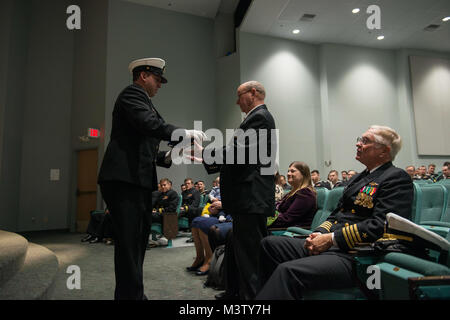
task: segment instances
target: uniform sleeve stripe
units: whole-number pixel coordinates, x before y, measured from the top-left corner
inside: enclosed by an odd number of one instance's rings
[[[348,227],[347,227],[349,235],[350,234],[352,241],[354,244],[358,243],[358,241],[354,231],[352,228],[353,225],[352,225]]]
[[[346,242],[349,248],[353,248],[353,246],[349,240],[348,236],[347,235],[346,228],[342,228],[342,232],[344,236]]]
[[[360,239],[362,238],[360,237],[358,229],[356,224],[352,225],[353,229],[354,227],[355,233],[357,236],[358,241],[361,243],[364,242]]]
[[[332,224],[331,223],[326,221],[326,222],[323,223],[319,226],[327,230],[327,231],[331,231],[330,230],[332,226]]]

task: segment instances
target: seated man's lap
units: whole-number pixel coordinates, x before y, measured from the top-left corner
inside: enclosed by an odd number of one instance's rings
[[[331,283],[335,289],[336,288],[352,286],[353,282],[352,277],[353,262],[351,256],[346,254],[340,254],[331,250],[317,255],[310,255],[304,247],[305,240],[280,236],[270,236],[262,240],[262,246],[266,260],[269,256],[273,259],[272,263],[279,265],[275,269],[283,269],[302,278],[305,282],[308,278],[308,288],[330,288]]]

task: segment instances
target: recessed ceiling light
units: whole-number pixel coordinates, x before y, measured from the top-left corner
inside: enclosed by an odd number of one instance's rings
[[[358,8],[356,8],[352,10],[352,13],[356,14],[356,13],[360,12],[360,9]]]
[[[385,38],[383,37],[385,36],[381,35],[377,37],[378,40],[382,40]]]
[[[296,34],[300,33],[300,30],[298,29],[296,29],[291,32],[294,34]]]
[[[450,16],[448,16],[444,18],[441,20],[445,22],[450,20]]]

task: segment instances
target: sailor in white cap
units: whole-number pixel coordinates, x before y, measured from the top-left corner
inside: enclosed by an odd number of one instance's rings
[[[145,299],[143,288],[143,262],[151,228],[152,199],[151,194],[157,187],[156,165],[170,167],[172,163],[168,152],[159,151],[160,140],[168,141],[174,146],[180,141],[171,141],[172,133],[178,128],[165,122],[154,106],[151,100],[167,80],[164,76],[165,60],[158,58],[146,58],[133,61],[128,67],[133,76],[133,83],[124,89],[119,95],[114,106],[112,123],[111,138],[103,159],[98,179],[103,198],[111,214],[115,239],[115,276],[116,280],[115,299]],[[195,130],[184,130],[185,139],[193,139],[200,141],[206,137],[203,132]]]

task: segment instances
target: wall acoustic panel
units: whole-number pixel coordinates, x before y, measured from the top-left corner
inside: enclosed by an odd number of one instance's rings
[[[416,56],[410,56],[410,63],[413,103],[418,154],[421,155],[431,155],[446,156],[450,155],[450,144],[449,140],[450,134],[450,60]]]

